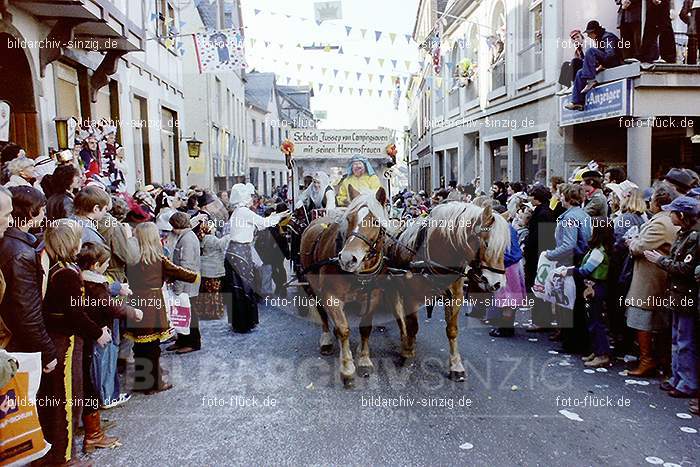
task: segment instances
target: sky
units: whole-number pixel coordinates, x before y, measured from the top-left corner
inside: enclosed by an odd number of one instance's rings
[[[400,108],[395,111],[393,99],[377,96],[377,89],[394,89],[389,76],[408,76],[405,66],[406,59],[413,62],[413,71],[417,68],[418,50],[413,40],[408,44],[404,35],[412,33],[419,0],[342,0],[342,19],[324,22],[319,26],[315,21],[314,0],[241,0],[247,45],[246,56],[249,68],[278,74],[278,84],[287,84],[286,77],[292,77],[291,85],[296,85],[299,78],[304,85],[309,82],[322,83],[323,89],[312,100],[312,111],[327,111],[327,118],[318,125],[322,128],[350,129],[354,128],[371,129],[381,127],[396,129],[398,135],[408,123],[405,94],[405,85],[401,84]],[[317,51],[305,51],[296,47],[297,44],[310,45],[315,42],[342,46],[344,53]],[[365,92],[360,98],[357,88],[374,88],[372,98]],[[384,32],[379,41],[375,41],[375,30]],[[388,32],[399,34],[392,45]],[[397,71],[392,70],[391,59],[398,60]],[[363,72],[363,77],[359,83],[355,72]],[[374,75],[371,85],[367,82],[369,72]],[[337,93],[339,86],[345,87],[342,96]],[[352,96],[347,93],[350,86],[356,89]],[[345,25],[353,27],[348,37]],[[364,56],[372,57],[369,65],[365,62]],[[386,59],[383,66],[379,65],[378,58]],[[368,30],[363,40],[360,29]],[[328,88],[332,85],[336,91],[328,94]],[[383,83],[379,82],[379,74],[385,75]],[[334,77],[333,69],[341,70]],[[350,71],[347,81],[345,71]],[[251,47],[250,39],[256,40]],[[301,21],[300,17],[312,20]],[[300,72],[297,64],[303,65]],[[271,44],[265,47],[265,40]],[[260,10],[257,16],[254,10]]]

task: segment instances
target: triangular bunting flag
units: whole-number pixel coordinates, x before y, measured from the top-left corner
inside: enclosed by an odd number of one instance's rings
[[[368,89],[368,93],[370,97],[372,96],[373,92],[373,90],[372,89]]]
[[[301,85],[301,80],[297,79],[296,81],[297,85]]]
[[[393,95],[393,91],[390,90],[386,92],[388,92],[388,96],[390,99]]]
[[[320,93],[323,87],[323,83],[319,83],[318,86],[318,90]]]
[[[447,62],[446,65],[448,69],[449,72],[451,73],[454,67],[454,63],[450,62]]]
[[[322,74],[323,75],[325,76],[327,69],[328,68],[323,67],[321,68]]]
[[[383,75],[379,75],[380,80],[380,84],[384,83],[383,82],[383,80],[385,76]]]
[[[339,86],[339,93],[342,94],[344,88],[343,86]]]
[[[286,80],[287,85],[289,85],[291,81],[291,78],[289,77],[287,77]]]
[[[370,73],[368,75],[368,82],[372,83],[370,82],[374,79],[373,78],[374,75]]]
[[[309,65],[310,70],[313,71],[314,70],[314,66],[313,65]]]
[[[340,70],[335,69],[333,70],[334,78],[338,76],[337,75],[339,71]]]
[[[391,61],[392,65],[392,69],[396,70],[397,60],[393,59],[392,59]]]
[[[259,9],[254,9],[254,14],[257,15],[262,11]]]
[[[369,65],[371,58],[372,57],[365,57],[366,64]]]
[[[269,41],[265,41],[264,44],[265,44],[265,48],[268,48],[270,44],[270,43]]]
[[[329,85],[329,93],[332,92],[333,92],[334,87],[333,85]]]
[[[407,77],[403,77],[402,82],[403,80],[403,85],[406,86],[407,81]]]
[[[389,35],[392,45],[394,44],[396,37],[396,33],[389,33]]]
[[[380,67],[383,67],[385,60],[386,59],[380,58],[379,57],[378,62]]]
[[[442,88],[443,80],[443,78],[439,77],[435,79],[436,86],[440,89]]]
[[[279,46],[280,49],[283,49],[284,45],[283,43],[280,43]]]
[[[410,60],[406,60],[405,62],[405,66],[407,70],[410,70],[411,66],[411,62]]]
[[[362,96],[364,90],[361,88],[359,90],[358,88],[359,95]]]
[[[318,20],[317,19],[316,23],[319,27],[322,23],[322,21]]]
[[[382,96],[382,92],[383,92],[382,90],[378,90],[378,94],[381,99]]]
[[[356,75],[358,82],[361,78],[362,73],[358,72],[357,71]]]
[[[381,37],[382,33],[381,31],[375,31],[375,40],[378,41],[379,41],[380,37]]]
[[[350,72],[349,71],[345,71],[344,73],[345,75],[345,79],[347,80],[349,76]]]
[[[340,55],[344,54],[343,48],[341,45],[338,50],[338,54]]]
[[[256,40],[257,39],[252,38],[250,39],[251,45],[251,47],[254,47]]]
[[[406,41],[410,44],[410,42],[412,38],[413,37],[409,34],[405,34]]]
[[[297,64],[297,68],[300,73],[302,66],[302,64]]]
[[[362,38],[364,39],[366,35],[367,31],[367,29],[361,29]]]
[[[345,26],[347,36],[349,36],[351,32],[352,28],[351,26]]]

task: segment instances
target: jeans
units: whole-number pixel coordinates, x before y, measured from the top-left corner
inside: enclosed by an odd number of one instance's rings
[[[584,307],[586,311],[587,327],[589,334],[593,353],[597,356],[605,355],[609,355],[611,351],[607,335],[608,331],[603,316],[603,305],[605,302],[606,286],[602,283],[596,283],[593,288],[594,292],[594,296],[586,301]]]
[[[698,348],[696,340],[698,336],[698,326],[696,318],[692,313],[681,313],[673,311],[672,336],[672,375],[668,382],[678,390],[687,393],[695,393],[698,389]]]
[[[585,96],[580,92],[586,85],[588,81],[595,78],[598,65],[602,65],[605,67],[613,67],[618,65],[615,56],[604,52],[603,50],[596,48],[590,48],[585,53],[582,68],[576,73],[572,95],[572,101],[574,104],[585,105]]]

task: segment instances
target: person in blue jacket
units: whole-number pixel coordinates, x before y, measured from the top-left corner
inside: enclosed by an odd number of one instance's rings
[[[585,94],[594,88],[598,83],[595,78],[599,67],[604,68],[611,68],[619,66],[623,63],[622,54],[620,48],[620,39],[613,33],[605,30],[597,21],[594,20],[589,22],[585,31],[589,38],[597,45],[585,51],[583,66],[576,74],[572,95],[571,103],[565,105],[565,109],[583,111],[585,106]]]

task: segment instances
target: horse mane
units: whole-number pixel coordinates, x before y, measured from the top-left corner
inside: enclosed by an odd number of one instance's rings
[[[408,225],[400,237],[400,241],[414,250],[420,246],[416,244],[421,228],[427,225],[427,239],[435,231],[439,232],[450,244],[456,250],[469,250],[469,238],[474,229],[466,226],[475,226],[480,223],[483,209],[471,203],[459,201],[451,201],[437,205],[427,217],[418,219]],[[502,216],[494,212],[494,222],[491,228],[487,251],[488,256],[502,256],[507,248],[510,247],[510,232],[508,223]]]
[[[387,231],[392,232],[395,228],[394,223],[390,222],[386,208],[376,199],[376,192],[370,190],[368,191],[362,191],[360,195],[353,199],[347,207],[342,212],[342,216],[339,220],[343,232],[347,231],[348,216],[363,207],[367,207],[372,215],[376,218],[379,225],[383,226]]]

